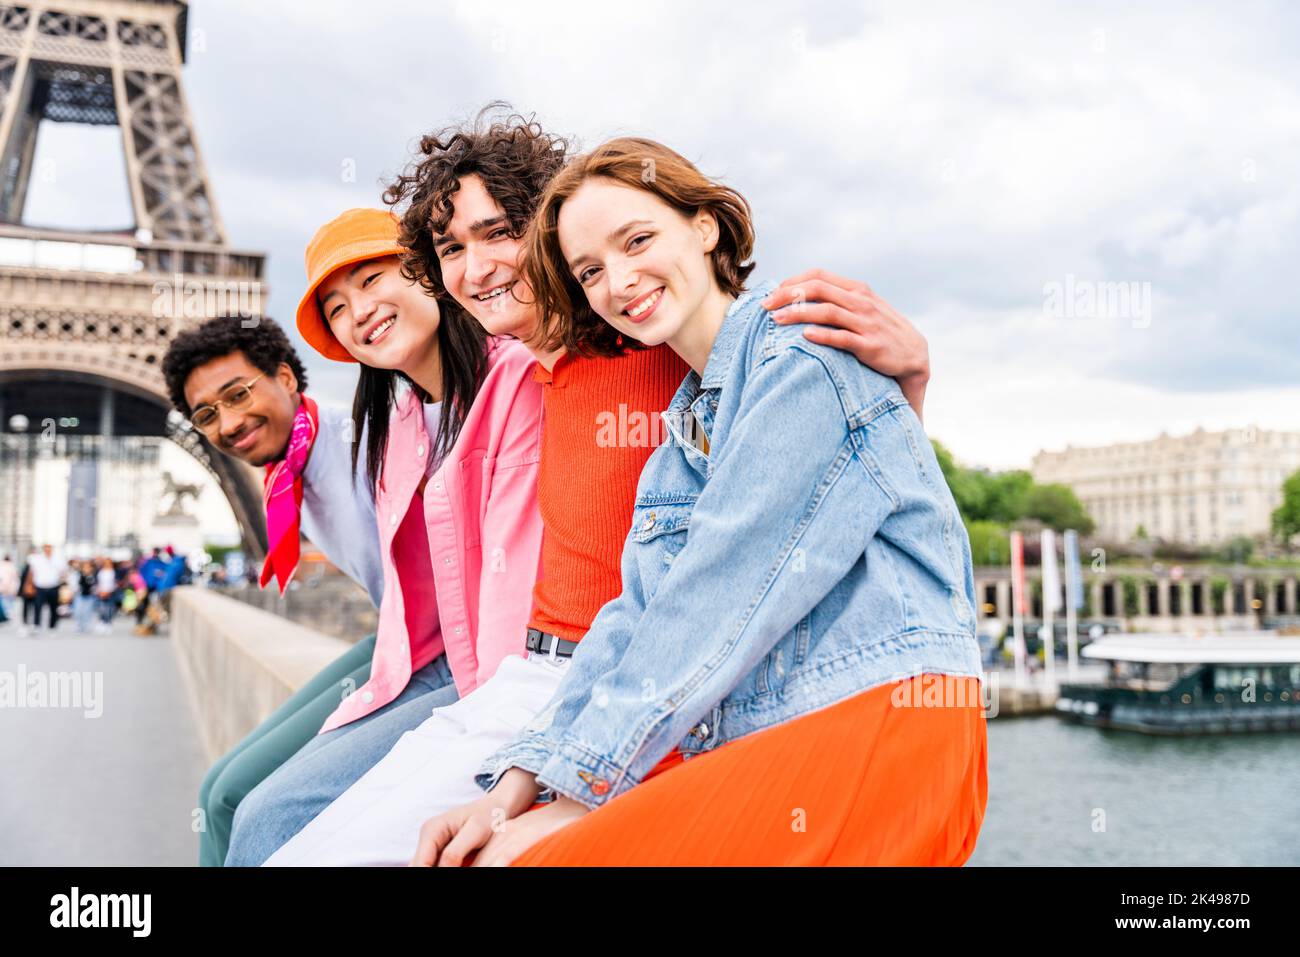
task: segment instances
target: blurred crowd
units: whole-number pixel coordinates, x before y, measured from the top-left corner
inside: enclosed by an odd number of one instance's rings
[[[15,627],[20,635],[38,637],[42,632],[57,629],[62,618],[69,618],[78,633],[109,633],[116,615],[134,616],[136,635],[154,634],[167,615],[171,589],[192,580],[187,560],[170,546],[133,559],[116,561],[108,557],[66,559],[49,543],[26,555],[20,568],[7,553],[0,560],[0,629]]]

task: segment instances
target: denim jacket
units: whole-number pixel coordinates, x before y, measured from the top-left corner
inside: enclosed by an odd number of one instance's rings
[[[975,597],[969,541],[929,441],[895,381],[861,365],[852,355],[808,341],[802,324],[777,325],[759,303],[771,287],[766,285],[732,303],[701,376],[692,370],[663,414],[669,438],[651,456],[639,480],[632,524],[622,556],[623,593],[603,607],[580,644],[552,701],[519,735],[485,762],[475,780],[489,790],[511,765],[535,772],[540,786],[594,808],[633,787],[674,747],[690,757],[889,682],[925,672],[977,676],[982,672],[975,631]],[[690,441],[693,417],[707,436],[707,443]]]

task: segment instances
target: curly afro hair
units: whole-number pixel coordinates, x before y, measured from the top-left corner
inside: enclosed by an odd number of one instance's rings
[[[288,363],[297,380],[299,392],[306,388],[307,378],[305,367],[282,328],[272,320],[262,317],[251,321],[245,316],[217,316],[182,332],[174,338],[162,362],[162,370],[171,402],[176,409],[188,417],[192,411],[184,396],[185,383],[194,369],[212,360],[239,351],[253,365],[266,374],[274,374],[281,363]]]
[[[471,125],[450,126],[420,138],[419,157],[385,189],[382,200],[390,206],[407,205],[400,218],[399,243],[405,250],[402,260],[404,274],[438,296],[446,293],[434,247],[434,233],[444,233],[454,213],[454,197],[464,176],[477,175],[482,179],[487,193],[503,208],[511,235],[522,236],[547,183],[564,165],[569,147],[566,139],[546,133],[534,118],[510,112],[509,105],[497,100],[482,108]]]

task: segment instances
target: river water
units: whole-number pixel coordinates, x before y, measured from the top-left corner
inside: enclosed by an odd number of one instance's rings
[[[1300,865],[1300,734],[1282,732],[1248,735],[1170,738],[1074,725],[1050,715],[989,721],[989,800],[979,842],[967,866],[1046,865],[1050,866],[1133,865]]]

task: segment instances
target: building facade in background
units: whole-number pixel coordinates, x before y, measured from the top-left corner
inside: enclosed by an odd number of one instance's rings
[[[60,435],[50,440],[38,435],[0,434],[0,550],[14,555],[48,543],[75,553],[93,554],[102,548],[131,549],[151,546],[163,488],[159,454],[165,439],[149,436]]]
[[[1153,440],[1089,448],[1068,447],[1060,452],[1039,451],[1030,469],[1036,482],[1064,484],[1072,488],[1097,525],[1097,534],[1114,542],[1130,542],[1142,528],[1149,538],[1191,545],[1215,545],[1271,532],[1271,515],[1281,502],[1283,480],[1300,468],[1300,432],[1268,431],[1254,426],[1215,432],[1199,429],[1186,436],[1161,435]]]

